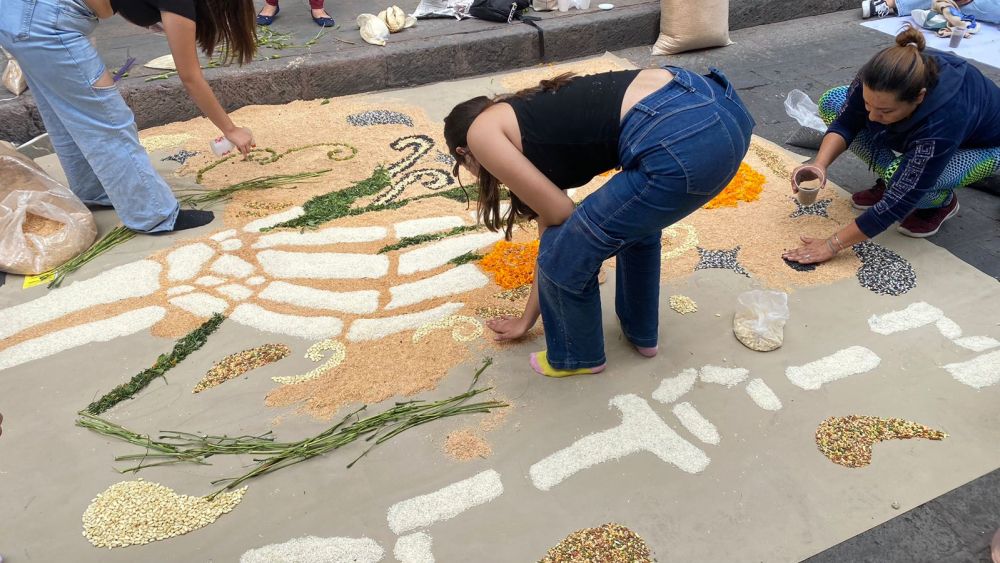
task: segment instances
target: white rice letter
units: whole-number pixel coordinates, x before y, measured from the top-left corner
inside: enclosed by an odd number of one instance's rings
[[[850,376],[868,372],[876,368],[880,363],[880,359],[872,350],[859,346],[853,346],[802,366],[794,366],[786,368],[786,377],[795,385],[806,390],[818,390],[824,384]]]
[[[215,254],[214,249],[203,243],[197,243],[181,247],[169,253],[166,257],[168,268],[168,280],[173,281],[191,280]]]
[[[483,287],[489,283],[489,279],[474,265],[466,264],[452,269],[440,274],[418,281],[389,288],[392,299],[385,309],[390,310],[411,305],[430,299],[462,293]]]
[[[777,396],[763,380],[759,378],[755,378],[747,384],[746,391],[751,398],[760,408],[770,411],[776,411],[782,409],[782,404],[780,400]]]
[[[719,444],[721,439],[716,427],[708,420],[689,402],[676,404],[672,410],[674,414],[688,431],[704,443],[715,445]]]
[[[672,378],[665,378],[657,389],[652,394],[653,399],[666,404],[672,403],[693,389],[698,376],[698,370],[693,368],[689,368],[684,370],[678,375]]]
[[[375,540],[368,538],[346,538],[342,537],[324,538],[308,536],[291,540],[278,544],[272,544],[245,552],[240,559],[240,563],[285,563],[377,563],[384,558],[384,550]]]
[[[707,383],[713,383],[723,385],[727,387],[732,387],[746,380],[749,374],[749,370],[742,368],[729,368],[710,365],[706,365],[701,369],[700,374],[701,380]]]
[[[485,233],[481,234],[474,234],[445,239],[440,241],[403,254],[399,257],[399,273],[405,275],[430,270],[445,265],[452,259],[487,246],[502,238],[502,233]]]
[[[1000,382],[1000,351],[994,351],[965,362],[948,364],[943,367],[959,382],[978,389],[990,386]]]
[[[244,228],[244,232],[252,233],[256,233],[265,228],[271,227],[280,223],[294,219],[304,214],[304,209],[298,206],[294,206],[282,212],[248,223]]]
[[[96,342],[105,342],[116,338],[133,334],[149,328],[161,320],[167,314],[164,308],[154,306],[131,311],[103,320],[80,325],[50,333],[5,349],[0,356],[0,371],[5,369],[38,359],[48,357],[66,350]]]
[[[632,394],[613,397],[609,403],[622,412],[622,423],[617,427],[583,437],[570,446],[534,464],[528,471],[535,488],[546,491],[578,472],[598,464],[643,451],[653,453],[662,461],[673,464],[685,472],[696,473],[703,471],[711,461],[702,450],[682,438],[673,430],[652,410],[644,399]]]
[[[269,250],[264,250],[257,255],[257,259],[267,273],[280,278],[336,279],[382,278],[388,273],[389,261],[387,256],[349,253],[303,253]]]
[[[257,249],[270,248],[277,246],[317,246],[341,243],[349,243],[368,242],[380,240],[387,236],[387,230],[382,227],[360,227],[356,228],[344,227],[333,227],[322,230],[302,232],[296,231],[284,231],[262,236],[252,247]]]
[[[394,554],[397,560],[403,563],[436,563],[432,551],[432,537],[427,534],[422,532],[413,534],[401,537],[397,541],[394,550]]]
[[[417,329],[428,323],[440,320],[453,314],[462,308],[463,303],[446,303],[435,308],[420,312],[382,318],[370,319],[360,319],[353,322],[346,337],[350,341],[355,342],[380,339],[404,331]]]
[[[1000,341],[988,336],[972,336],[954,340],[954,343],[964,348],[977,352],[981,352],[1000,346]]]
[[[276,302],[289,304],[307,308],[316,308],[358,314],[374,313],[378,308],[379,292],[375,290],[365,290],[346,292],[335,292],[297,285],[280,281],[275,281],[268,285],[260,294],[260,298]]]
[[[452,518],[467,510],[498,498],[504,492],[499,473],[491,469],[478,474],[468,479],[453,484],[434,492],[397,503],[389,508],[387,518],[390,529],[398,535],[415,529],[426,527],[436,522]]]
[[[232,312],[230,319],[245,326],[276,334],[284,334],[310,340],[318,340],[335,337],[340,334],[343,328],[343,322],[339,319],[331,317],[309,317],[289,315],[273,312],[254,304],[245,303],[240,305]]]
[[[895,311],[881,315],[873,315],[868,322],[871,330],[879,334],[888,335],[921,327],[936,322],[943,317],[943,311],[924,302],[916,302],[899,311]]]
[[[404,221],[394,224],[395,234],[397,238],[411,237],[426,234],[445,231],[465,225],[464,221],[461,217],[455,216],[442,216]]]
[[[162,268],[157,262],[143,260],[116,267],[87,280],[79,281],[50,292],[40,298],[4,309],[0,310],[0,341],[29,328],[54,320],[65,315],[86,309],[93,306],[106,304],[130,298],[147,296],[160,289],[159,276]]]

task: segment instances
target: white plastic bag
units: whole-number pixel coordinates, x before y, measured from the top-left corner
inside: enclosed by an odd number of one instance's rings
[[[418,19],[441,18],[454,18],[460,20],[466,18],[471,17],[468,12],[473,0],[421,0],[415,11],[411,15]]]
[[[785,142],[790,145],[805,148],[815,149],[819,148],[827,128],[819,114],[819,107],[803,92],[797,89],[790,91],[784,103],[787,114],[800,124],[800,128],[791,134]]]
[[[811,100],[808,95],[798,89],[790,91],[784,103],[787,115],[793,118],[801,125],[818,131],[825,132],[827,128],[820,116],[818,105]]]
[[[773,291],[753,290],[741,294],[738,299],[739,306],[734,317],[734,333],[739,341],[752,350],[764,352],[776,349],[783,344],[783,328],[789,317],[789,312],[786,293]]]
[[[18,274],[32,275],[46,272],[70,260],[90,247],[97,235],[97,228],[90,210],[68,189],[48,176],[31,161],[13,150],[0,145],[0,271]]]

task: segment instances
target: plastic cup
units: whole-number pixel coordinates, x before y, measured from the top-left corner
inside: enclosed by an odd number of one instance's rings
[[[958,48],[967,30],[967,25],[964,21],[958,26],[952,28],[952,34],[950,40],[949,47],[953,49]]]
[[[559,12],[566,12],[570,9],[572,0],[558,0],[557,5]]]
[[[797,170],[793,181],[797,189],[797,197],[799,202],[804,205],[809,205],[815,202],[819,192],[825,185],[826,180],[824,175],[819,167],[811,166],[804,166]],[[814,183],[816,185],[808,185]]]

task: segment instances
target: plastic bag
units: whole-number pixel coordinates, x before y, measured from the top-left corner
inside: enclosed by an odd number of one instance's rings
[[[19,64],[7,51],[0,48],[0,50],[7,59],[7,63],[1,79],[5,88],[16,96],[22,94],[28,87],[24,74]]]
[[[738,299],[739,306],[734,317],[734,333],[739,341],[752,350],[765,352],[779,348],[783,342],[783,328],[789,317],[789,313],[786,293],[773,291],[753,290],[741,294]]]
[[[786,139],[786,144],[803,148],[818,149],[827,128],[819,114],[819,107],[803,92],[797,89],[790,91],[784,103],[787,114],[799,123],[800,128]]]
[[[411,15],[418,19],[441,18],[450,18],[461,19],[470,17],[469,10],[473,0],[421,0],[415,11]]]
[[[31,161],[10,148],[0,145],[0,270],[11,273],[30,275],[46,272],[66,262],[89,248],[96,238],[97,228],[91,212],[71,191],[48,176]]]

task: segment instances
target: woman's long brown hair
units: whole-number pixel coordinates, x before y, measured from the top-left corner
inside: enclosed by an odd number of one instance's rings
[[[573,73],[563,73],[551,79],[542,81],[536,86],[522,90],[512,94],[493,97],[479,96],[456,105],[445,119],[444,135],[450,154],[456,161],[453,173],[461,185],[459,173],[464,157],[458,153],[458,148],[468,149],[467,133],[474,120],[485,110],[495,104],[514,99],[524,99],[537,94],[553,92],[564,86],[577,76]],[[520,219],[534,219],[538,214],[525,204],[514,193],[509,193],[511,205],[510,210],[505,217],[501,217],[500,204],[505,189],[489,171],[480,165],[478,175],[479,194],[477,214],[488,229],[495,232],[503,229],[507,240],[511,240],[514,223]]]
[[[196,0],[196,40],[205,54],[211,58],[218,46],[223,45],[223,63],[235,62],[241,65],[252,61],[257,49],[256,24],[256,16],[253,0]]]

